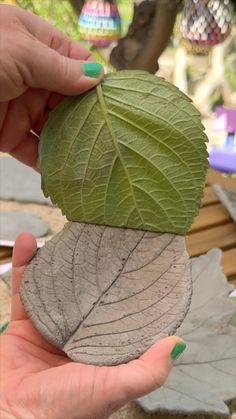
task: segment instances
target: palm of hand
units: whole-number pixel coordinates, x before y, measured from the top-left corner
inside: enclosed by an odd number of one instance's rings
[[[71,362],[65,354],[47,342],[39,333],[28,318],[20,301],[19,292],[20,281],[25,267],[36,251],[36,241],[30,234],[23,234],[17,239],[13,255],[12,320],[6,331],[0,338],[1,360],[2,367],[0,372],[1,384],[1,394],[0,411],[5,419],[21,418],[28,419],[100,419],[109,417],[113,410],[117,409],[126,403],[153,390],[162,384],[167,377],[172,366],[171,351],[179,339],[175,337],[166,338],[153,346],[140,358],[125,364],[113,367],[101,367]]]
[[[101,78],[90,78],[84,76],[80,62],[89,61],[94,61],[90,52],[77,42],[72,40],[62,32],[55,28],[48,22],[39,17],[26,11],[21,8],[0,4],[0,25],[1,31],[0,54],[1,58],[0,65],[0,150],[8,153],[24,163],[37,169],[38,151],[38,137],[50,112],[62,98],[65,95],[77,95],[95,86]]]
[[[28,319],[11,322],[7,331],[2,337],[1,345],[3,369],[1,374],[6,376],[3,391],[6,395],[6,409],[15,417],[43,419],[47,417],[51,419],[70,418],[106,418],[116,406],[115,400],[119,368],[99,367],[76,364],[72,362],[62,353],[43,340]]]

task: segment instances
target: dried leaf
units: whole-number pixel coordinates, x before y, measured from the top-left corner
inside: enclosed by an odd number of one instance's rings
[[[192,261],[193,295],[189,311],[184,321],[177,332],[187,343],[187,348],[175,366],[165,385],[160,389],[140,399],[139,403],[146,411],[154,411],[161,410],[182,413],[209,413],[228,416],[229,412],[228,407],[224,402],[235,398],[236,394],[236,329],[229,324],[236,307],[235,303],[228,297],[231,288],[222,272],[220,265],[222,254],[220,250],[214,249],[206,254]]]
[[[161,234],[143,231],[75,223],[67,223],[63,230],[41,248],[26,270],[21,290],[21,298],[30,317],[40,332],[51,342],[65,351],[72,360],[94,364],[118,364],[137,357],[158,339],[174,332],[185,316],[189,303],[191,293],[189,267],[184,237],[170,234]]]

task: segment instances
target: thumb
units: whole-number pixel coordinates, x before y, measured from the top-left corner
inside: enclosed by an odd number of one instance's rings
[[[39,41],[36,41],[37,45],[33,44],[34,51],[37,51],[37,59],[31,59],[34,53],[32,50],[31,54],[27,54],[27,64],[24,68],[25,73],[24,78],[25,84],[31,87],[44,89],[66,95],[77,95],[96,86],[101,80],[103,76],[103,67],[98,63],[86,60],[87,61],[82,61],[62,55],[56,51]]]
[[[154,390],[163,385],[169,374],[173,365],[173,361],[182,353],[186,346],[179,337],[173,336],[164,339],[156,343],[144,354],[139,358],[128,363],[115,366],[94,366],[71,362],[65,364],[56,369],[47,370],[47,380],[43,382],[55,383],[44,390],[47,391],[47,399],[52,402],[53,398],[62,402],[65,409],[69,408],[74,412],[80,412],[78,417],[83,418],[104,418],[127,403],[140,397]],[[72,416],[64,413],[63,417],[67,417]],[[66,391],[65,390],[65,382],[67,382]],[[60,375],[61,379],[57,380]]]
[[[27,318],[27,317],[20,299],[19,292],[22,276],[27,265],[35,254],[37,250],[37,244],[35,238],[29,233],[22,233],[16,240],[13,252],[12,275],[12,293],[11,316],[11,320],[21,320]]]
[[[171,336],[160,341],[155,344],[145,353],[138,359],[122,365],[118,366],[119,370],[116,381],[115,391],[113,391],[114,396],[109,395],[112,400],[110,400],[111,406],[116,409],[129,402],[143,396],[160,387],[164,384],[173,366],[173,361],[179,357],[185,349],[186,345],[179,337]]]

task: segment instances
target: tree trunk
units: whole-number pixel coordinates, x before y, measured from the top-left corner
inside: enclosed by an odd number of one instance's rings
[[[178,9],[178,4],[176,1],[162,0],[158,0],[153,24],[149,32],[148,37],[145,43],[138,56],[135,64],[137,68],[149,71],[152,73],[156,72],[158,68],[158,59],[168,44],[172,33]]]
[[[69,0],[77,16],[79,16],[83,7],[85,0]]]
[[[158,59],[168,44],[170,39],[181,0],[152,0],[150,1],[146,0],[135,7],[133,20],[126,36],[119,41],[117,46],[112,51],[110,58],[111,64],[117,69],[140,69],[155,73],[158,69]],[[146,21],[143,17],[146,11]],[[152,8],[154,8],[154,12],[152,12]]]

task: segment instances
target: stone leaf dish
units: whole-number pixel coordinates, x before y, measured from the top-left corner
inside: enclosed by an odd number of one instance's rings
[[[191,291],[189,266],[184,237],[171,234],[165,234],[76,223],[68,223],[60,233],[42,247],[26,269],[21,290],[21,298],[30,318],[46,339],[67,353],[72,360],[89,364],[114,365],[128,361],[139,356],[158,339],[169,334],[173,334],[184,318],[190,302]]]

